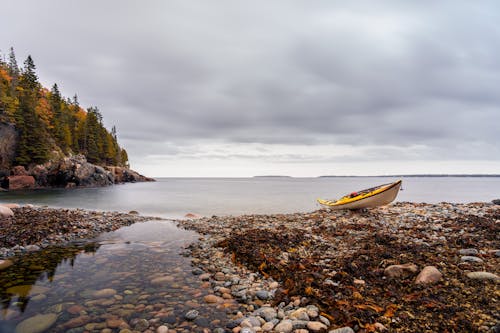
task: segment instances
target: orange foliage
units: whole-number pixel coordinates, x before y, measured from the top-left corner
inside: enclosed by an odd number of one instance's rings
[[[53,116],[50,105],[46,97],[47,96],[41,96],[43,97],[38,100],[38,103],[35,109],[36,114],[40,117],[47,127],[47,128],[51,128],[52,127],[51,122],[51,120]]]
[[[0,79],[6,80],[9,83],[9,85],[12,79],[5,69],[0,67]]]

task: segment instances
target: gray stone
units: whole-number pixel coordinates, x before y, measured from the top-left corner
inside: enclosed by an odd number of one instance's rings
[[[148,320],[144,319],[139,319],[137,323],[134,326],[134,330],[140,331],[144,331],[145,330],[149,327],[149,323]]]
[[[268,292],[264,290],[260,290],[256,292],[257,299],[258,298],[262,300],[266,300],[270,298],[270,296]]]
[[[306,328],[309,322],[310,321],[304,320],[294,320],[293,319],[292,324],[293,329],[302,329]]]
[[[198,311],[193,309],[193,310],[188,311],[184,316],[186,319],[191,321],[195,319],[199,316],[199,312]]]
[[[462,256],[460,260],[463,262],[470,262],[479,263],[483,263],[483,260],[481,258],[473,256]]]
[[[496,205],[500,205],[500,199],[494,199],[493,198],[492,203]]]
[[[480,252],[476,249],[472,248],[469,248],[465,249],[461,249],[459,250],[459,254],[465,256],[471,256],[476,255]]]
[[[274,308],[270,307],[263,307],[259,309],[255,311],[254,310],[254,315],[260,316],[261,317],[267,322],[268,322],[276,318],[277,316],[277,312]]]
[[[323,323],[327,326],[330,326],[331,324],[328,318],[325,317],[320,315],[319,317],[319,321]]]
[[[251,317],[244,318],[242,322],[240,324],[241,327],[260,327],[261,325],[261,323],[259,319],[255,317],[251,316]]]

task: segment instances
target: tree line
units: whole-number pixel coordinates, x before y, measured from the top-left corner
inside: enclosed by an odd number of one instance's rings
[[[54,158],[54,153],[61,153],[66,156],[70,154],[84,154],[89,162],[101,165],[129,166],[127,152],[118,145],[115,126],[110,132],[104,127],[102,115],[97,107],[89,107],[86,111],[80,107],[76,94],[72,99],[61,96],[58,85],[54,84],[50,90],[42,86],[35,71],[36,67],[31,56],[27,57],[22,68],[18,66],[13,48],[11,48],[8,57],[0,56],[0,122],[11,123],[15,126],[18,136],[13,164],[26,166],[33,164],[40,164]]]

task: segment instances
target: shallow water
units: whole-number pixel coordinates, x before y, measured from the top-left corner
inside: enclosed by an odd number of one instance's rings
[[[48,248],[21,258],[13,258],[16,264],[0,272],[0,295],[2,303],[0,314],[0,332],[14,332],[16,325],[26,319],[39,314],[57,314],[57,321],[50,327],[50,332],[64,332],[73,327],[69,322],[76,317],[89,316],[85,321],[89,323],[96,323],[97,331],[106,327],[106,320],[113,316],[129,323],[135,322],[142,318],[150,320],[160,313],[157,324],[168,323],[175,327],[184,326],[186,332],[199,330],[203,327],[217,327],[217,320],[226,318],[224,310],[205,304],[202,299],[208,290],[201,288],[198,276],[193,275],[189,258],[180,255],[186,245],[196,239],[197,234],[177,228],[173,223],[164,221],[149,221],[122,228],[114,232],[104,234],[95,240],[68,246]],[[186,322],[184,315],[188,310],[195,308],[202,314],[195,322]],[[99,290],[110,289],[105,292],[101,296]]]
[[[216,215],[236,215],[256,213],[268,214],[279,213],[308,212],[317,209],[316,198],[339,198],[344,194],[396,180],[392,177],[360,177],[306,178],[259,177],[257,178],[164,178],[152,183],[127,184],[101,188],[91,188],[67,190],[61,189],[20,192],[12,192],[0,193],[0,202],[28,203],[68,208],[83,208],[97,210],[126,212],[136,210],[142,214],[172,218],[182,217],[189,212],[207,216]],[[500,198],[500,177],[403,177],[403,189],[395,200],[402,201],[436,203],[445,201],[457,203],[478,202],[489,202],[493,199]]]

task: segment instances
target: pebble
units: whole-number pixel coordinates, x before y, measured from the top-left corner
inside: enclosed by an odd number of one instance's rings
[[[45,331],[51,327],[55,323],[57,319],[57,314],[51,313],[49,314],[43,314],[45,315],[40,314],[26,319],[19,323],[16,327],[15,332],[18,333],[40,333]]]
[[[435,266],[427,266],[423,268],[423,269],[418,275],[415,280],[416,285],[417,284],[430,284],[440,281],[443,275]]]
[[[343,328],[339,328],[332,330],[331,330],[327,333],[355,333],[355,331],[350,327],[341,327]]]
[[[313,332],[319,332],[327,329],[327,326],[324,324],[318,321],[311,321],[307,323],[307,329],[308,329]]]
[[[277,332],[289,333],[292,332],[293,328],[293,325],[291,320],[284,319],[286,320],[283,320],[273,328]]]
[[[497,275],[489,272],[481,271],[478,271],[474,272],[470,272],[466,274],[467,277],[471,279],[480,280],[485,280],[500,281],[500,277]]]
[[[480,258],[475,256],[463,256],[459,259],[463,262],[468,262],[481,263],[485,262]]]
[[[384,271],[384,275],[390,278],[396,278],[407,277],[412,275],[418,272],[418,268],[415,264],[411,263],[406,263],[408,264],[396,265],[391,265],[385,268]]]
[[[92,296],[95,298],[105,298],[114,296],[117,292],[116,290],[109,288],[105,288],[107,289],[103,289],[95,291]]]
[[[465,249],[461,249],[459,250],[459,254],[465,256],[473,256],[478,254],[480,252],[476,249],[472,248],[469,248]]]
[[[187,312],[184,316],[187,320],[193,321],[195,319],[199,316],[199,311],[195,310],[191,310]]]
[[[10,260],[6,259],[4,260],[0,260],[0,270],[1,270],[5,269],[9,267],[14,263]]]

